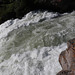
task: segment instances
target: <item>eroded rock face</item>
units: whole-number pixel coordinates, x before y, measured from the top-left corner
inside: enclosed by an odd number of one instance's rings
[[[61,53],[59,57],[59,61],[63,70],[58,73],[57,75],[75,75],[75,38],[70,40],[69,40],[67,44],[68,48],[66,50],[62,52]]]
[[[75,75],[75,71],[69,70],[64,70],[60,71],[57,75]]]

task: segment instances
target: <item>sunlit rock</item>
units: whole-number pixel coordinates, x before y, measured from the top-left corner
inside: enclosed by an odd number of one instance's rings
[[[69,70],[64,70],[60,71],[57,75],[75,75],[75,71]]]
[[[75,75],[75,38],[70,40],[69,40],[67,44],[68,48],[67,47],[66,51],[64,51],[60,54],[59,59],[59,61],[63,70],[56,75]]]

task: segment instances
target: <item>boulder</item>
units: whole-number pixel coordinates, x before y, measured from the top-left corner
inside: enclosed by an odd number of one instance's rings
[[[65,51],[61,52],[60,56],[59,57],[59,61],[62,68],[62,72],[61,70],[57,75],[75,75],[75,38],[70,40],[69,40],[67,44],[68,47]]]
[[[63,70],[61,71],[56,75],[75,75],[75,71],[67,70]]]

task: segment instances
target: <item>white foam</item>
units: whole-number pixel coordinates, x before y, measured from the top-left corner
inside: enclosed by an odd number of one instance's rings
[[[29,12],[29,13],[24,16],[26,17],[24,17],[20,20],[21,19],[9,20],[4,23],[0,25],[0,39],[6,36],[7,36],[8,33],[15,29],[17,29],[22,26],[27,26],[31,24],[29,23],[35,23],[39,22],[39,20],[46,18],[47,19],[57,16],[57,13],[53,13],[45,11],[46,12],[38,12],[34,13],[36,12],[32,13],[34,12]]]
[[[62,45],[55,47],[46,47],[35,49],[32,51],[30,51],[24,52],[20,54],[21,53],[13,54],[12,54],[10,58],[8,60],[4,60],[1,64],[0,62],[0,75],[57,75],[55,74],[61,70],[61,67],[58,61],[59,56],[60,52],[66,49],[66,45],[64,42]]]
[[[74,16],[75,12],[74,12],[69,15],[70,14],[64,14],[67,15],[56,19],[53,20],[55,21],[51,21],[51,18],[58,16],[58,15],[59,14],[50,12],[44,11],[46,12],[30,12],[21,19],[9,20],[4,23],[0,25],[0,75],[54,75],[61,70],[61,67],[58,61],[59,55],[61,52],[62,51],[66,49],[66,44],[64,43],[58,46],[44,47],[44,45],[49,46],[50,43],[58,44],[67,39],[69,39],[75,37],[75,24],[75,18]],[[16,39],[18,42],[20,38],[21,40],[20,36],[18,40],[17,34],[19,34],[19,32],[15,31],[16,32],[15,37],[13,34],[12,37],[8,36],[9,40],[8,40],[5,38],[11,31],[19,29],[22,26],[28,26],[32,23],[36,23],[43,21],[44,20],[48,20],[50,21],[42,22],[40,25],[42,26],[37,26],[38,28],[39,29],[35,28],[32,33],[33,35],[31,37],[29,36],[31,39],[27,39],[28,41],[22,43],[22,45],[13,46],[16,45],[15,43]],[[21,29],[17,31],[19,31],[22,33],[26,29],[23,30]],[[36,48],[32,48],[35,46],[40,46]],[[24,50],[26,49],[25,46],[26,46],[28,50]],[[26,40],[24,35],[24,38],[22,39]],[[43,25],[43,26],[41,25],[42,23]],[[33,49],[31,51],[31,48]],[[6,58],[4,57],[7,56]],[[37,24],[33,24],[35,25]],[[21,43],[20,41],[19,43]],[[9,47],[6,47],[7,46]]]

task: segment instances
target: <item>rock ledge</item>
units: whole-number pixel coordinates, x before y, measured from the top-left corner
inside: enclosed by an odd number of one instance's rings
[[[62,71],[61,71],[56,75],[75,75],[75,38],[70,40],[69,40],[67,44],[68,47],[65,51],[61,52],[60,56],[59,57],[59,61],[61,65],[62,69]]]

